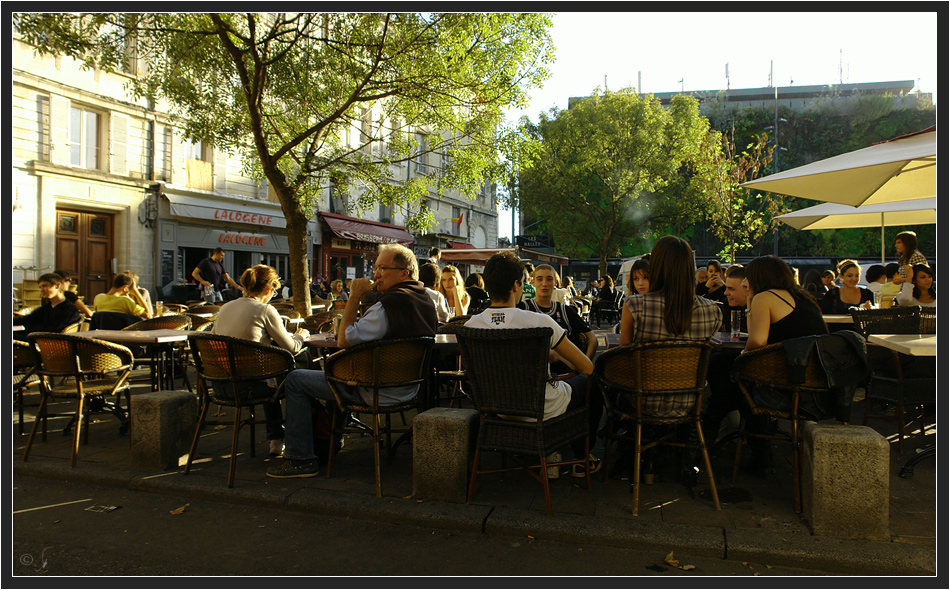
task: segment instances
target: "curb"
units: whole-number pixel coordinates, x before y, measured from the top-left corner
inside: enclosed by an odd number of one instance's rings
[[[819,570],[841,575],[887,575],[934,576],[937,561],[936,547],[881,541],[824,537],[796,534],[784,535],[762,530],[671,524],[644,523],[626,520],[614,521],[573,514],[557,514],[553,517],[508,508],[403,498],[362,496],[336,491],[294,487],[280,481],[266,490],[225,488],[217,479],[191,473],[188,477],[167,477],[181,474],[176,471],[148,475],[119,471],[105,465],[86,464],[82,470],[74,470],[59,461],[46,462],[39,458],[26,463],[14,461],[14,474],[85,483],[229,503],[262,506],[300,512],[501,536],[532,537],[553,541],[668,551],[673,550],[735,561],[750,561]]]

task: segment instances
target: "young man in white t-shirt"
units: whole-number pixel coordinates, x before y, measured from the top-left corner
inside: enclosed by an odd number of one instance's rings
[[[496,329],[523,329],[539,327],[550,327],[553,332],[550,344],[552,361],[560,361],[577,371],[578,375],[568,380],[548,382],[545,393],[544,419],[549,419],[584,404],[588,377],[593,373],[593,362],[567,338],[565,330],[547,315],[516,308],[523,292],[524,266],[520,259],[510,252],[502,252],[492,256],[486,263],[483,275],[487,292],[491,299],[491,306],[466,322],[465,327]],[[577,441],[572,445],[575,457],[583,457],[583,441]],[[547,469],[549,478],[558,478],[559,468],[553,467]],[[591,456],[591,472],[600,468],[600,460]],[[584,469],[576,464],[572,475],[584,477]],[[595,441],[598,424],[591,428],[591,447]],[[561,461],[560,453],[556,452],[547,458],[553,462]]]

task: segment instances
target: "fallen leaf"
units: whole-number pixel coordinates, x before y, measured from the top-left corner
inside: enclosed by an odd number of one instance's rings
[[[174,515],[178,515],[183,513],[185,509],[190,503],[186,503],[185,505],[170,511],[170,514]]]
[[[687,571],[697,568],[693,565],[685,565],[681,566],[679,563],[679,560],[675,559],[673,555],[673,550],[666,557],[665,562],[669,565],[685,571]]]

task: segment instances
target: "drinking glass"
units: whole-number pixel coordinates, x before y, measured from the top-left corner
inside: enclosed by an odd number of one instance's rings
[[[732,338],[738,338],[741,331],[741,327],[743,315],[743,309],[732,309],[731,314],[730,320],[731,334]]]

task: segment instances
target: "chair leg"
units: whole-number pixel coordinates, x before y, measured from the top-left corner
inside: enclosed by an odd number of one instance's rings
[[[904,407],[902,403],[898,402],[895,409],[895,413],[897,417],[898,427],[898,449],[900,453],[903,453],[904,428],[905,422]]]
[[[791,420],[792,428],[793,458],[793,469],[795,500],[795,507],[796,513],[802,513],[801,484],[800,470],[801,466],[799,434],[799,427],[798,420],[793,416]]]
[[[633,516],[638,516],[639,508],[640,476],[641,478],[641,446],[642,426],[641,422],[637,422],[635,427],[634,450],[634,473],[632,511]]]
[[[721,510],[721,506],[709,456],[708,451],[702,431],[701,424],[698,415],[695,423],[695,427],[697,431],[699,444],[708,476],[710,488],[714,504],[717,510]]]
[[[546,456],[542,454],[540,457],[540,478],[544,492],[546,515],[550,517],[553,513],[550,495],[550,485],[547,476],[547,461]]]
[[[210,402],[206,400],[202,405],[199,415],[198,422],[196,426],[195,434],[189,451],[184,472],[186,475],[190,472],[191,465],[197,449],[198,441],[200,437],[200,433],[203,427]]]
[[[379,414],[373,414],[374,465],[375,475],[376,497],[381,499],[381,483],[380,460],[379,440],[380,436],[379,421]],[[389,436],[387,432],[387,439]]]
[[[27,461],[36,433],[40,426],[40,423],[44,420],[47,403],[47,395],[41,392],[41,397],[36,417],[32,426],[25,451],[22,459],[23,463]]]
[[[480,457],[480,450],[476,448],[474,456],[471,476],[470,478],[468,494],[466,502],[471,503],[474,494],[477,477],[479,473]]]
[[[745,436],[745,418],[740,416],[740,420],[736,436],[736,453],[734,467],[732,477],[732,483],[734,484],[737,479],[741,457],[741,450],[742,442]]]
[[[608,477],[608,472],[610,468],[610,464],[609,460],[610,456],[610,451],[613,440],[613,418],[608,417],[607,421],[604,446],[605,450],[604,455],[604,463],[602,469],[602,482],[606,484]]]
[[[76,415],[77,417],[73,439],[71,461],[71,468],[75,467],[79,448],[81,431],[83,422],[84,396],[80,394],[78,397]],[[88,416],[87,418],[87,434],[88,432]]]
[[[241,425],[241,421],[242,407],[238,404],[235,408],[234,430],[232,439],[231,454],[229,462],[229,471],[227,487],[232,488],[233,484],[236,467],[236,458],[238,446],[239,433]]]
[[[329,414],[331,415],[330,442],[326,470],[326,477],[331,478],[332,467],[336,449],[335,438],[337,426],[337,421],[338,411],[329,410]]]

